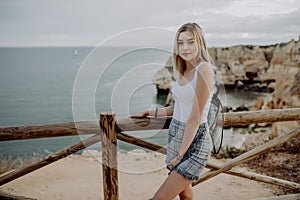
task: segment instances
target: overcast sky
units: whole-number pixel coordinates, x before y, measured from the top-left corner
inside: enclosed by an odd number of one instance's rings
[[[66,46],[89,45],[94,46],[112,37],[134,29],[139,29],[150,27],[155,27],[164,30],[169,30],[170,36],[182,24],[188,22],[196,22],[203,26],[208,46],[228,46],[242,44],[257,44],[261,45],[285,42],[299,38],[300,30],[300,0],[220,0],[216,1],[210,0],[162,0],[156,2],[152,0],[124,0],[120,1],[110,0],[103,0],[99,1],[93,0],[61,0],[57,1],[51,0],[7,0],[0,2],[0,46]],[[164,37],[160,31],[161,44],[170,44],[169,37]],[[151,34],[145,38],[149,43]],[[133,30],[130,35],[135,35]]]

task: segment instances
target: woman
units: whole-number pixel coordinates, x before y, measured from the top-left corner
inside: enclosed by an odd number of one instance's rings
[[[165,200],[174,199],[178,194],[181,199],[193,199],[192,185],[192,181],[199,179],[199,175],[201,171],[205,166],[210,155],[211,147],[208,130],[207,121],[207,116],[214,87],[214,72],[212,64],[210,64],[210,59],[202,29],[197,23],[188,23],[180,27],[176,34],[174,48],[175,77],[176,81],[172,88],[172,93],[175,100],[175,105],[158,109],[145,111],[131,117],[139,117],[152,115],[159,116],[173,116],[169,129],[169,137],[168,139],[166,165],[170,172],[168,177],[156,193],[153,199],[158,200],[162,199]]]

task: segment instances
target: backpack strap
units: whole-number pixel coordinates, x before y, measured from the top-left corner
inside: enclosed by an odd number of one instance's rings
[[[217,150],[214,144],[214,140],[213,143],[213,152],[211,152],[215,155],[217,155],[220,151],[222,147],[224,134],[224,125],[225,119],[223,106],[221,101],[219,97],[218,96],[218,95],[220,91],[220,84],[216,83],[215,86],[216,84],[216,89],[217,89],[212,98],[214,98],[217,102],[220,106],[221,105],[222,120],[222,124],[221,139],[219,147],[218,146]]]
[[[217,86],[217,90],[213,97],[221,106],[222,120],[222,124],[221,139],[220,144],[217,150],[214,144],[214,140],[213,143],[213,152],[211,152],[215,155],[217,155],[220,151],[222,146],[224,134],[224,120],[225,122],[224,111],[223,106],[220,100],[217,95],[218,95],[220,88],[219,90],[219,86]]]

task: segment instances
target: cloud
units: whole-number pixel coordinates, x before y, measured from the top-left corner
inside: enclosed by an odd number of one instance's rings
[[[257,0],[242,0],[238,1],[231,1],[233,2],[219,9],[215,9],[211,11],[218,13],[223,13],[239,17],[258,16],[268,16],[273,15],[288,14],[299,9],[298,8],[294,6],[299,6],[299,2],[292,0],[283,1],[281,0],[267,0],[263,1]]]
[[[23,45],[95,45],[111,36],[127,30],[145,27],[154,27],[169,28],[175,30],[184,23],[192,21],[200,24],[204,29],[209,44],[215,46],[233,45],[243,43],[269,43],[286,41],[296,37],[297,39],[300,31],[299,16],[300,18],[300,4],[298,0],[268,0],[264,1],[252,0],[230,0],[216,1],[192,0],[182,1],[176,0],[162,1],[158,4],[149,0],[141,1],[137,0],[111,1],[103,1],[91,0],[83,1],[79,0],[69,1],[39,1],[31,0],[23,1],[11,0],[11,1],[0,1],[0,46]],[[163,38],[162,42],[171,43]]]

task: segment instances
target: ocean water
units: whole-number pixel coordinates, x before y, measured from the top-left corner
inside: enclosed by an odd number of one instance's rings
[[[27,48],[0,48],[0,126],[12,126],[36,124],[44,124],[88,120],[97,120],[100,112],[112,111],[116,113],[118,118],[126,117],[130,114],[136,113],[154,106],[164,106],[164,99],[156,97],[156,87],[151,83],[154,73],[163,67],[170,54],[168,50],[163,49],[120,47],[100,47],[96,49],[89,47],[43,47]],[[16,156],[46,155],[73,144],[79,141],[79,136],[16,141],[0,142],[0,153],[3,157]],[[226,91],[226,105],[234,107],[242,105],[250,105],[262,94],[245,92]],[[167,130],[162,131],[156,131],[134,132],[133,135],[162,145],[166,144]],[[119,149],[127,151],[137,147],[119,142]],[[230,143],[231,139],[225,135],[225,142]],[[89,148],[100,149],[99,144]]]

